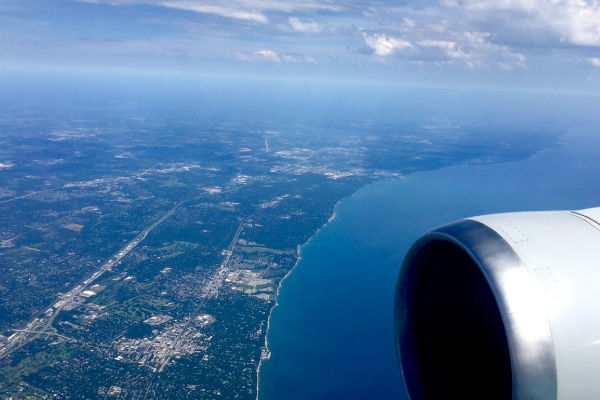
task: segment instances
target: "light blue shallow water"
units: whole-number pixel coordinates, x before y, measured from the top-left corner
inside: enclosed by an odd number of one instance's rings
[[[480,214],[521,210],[576,209],[600,205],[600,139],[594,126],[585,132],[578,128],[563,138],[564,145],[543,151],[524,161],[489,165],[462,165],[411,175],[402,180],[382,181],[364,188],[338,205],[335,220],[320,231],[302,251],[302,260],[284,284],[280,293],[279,304],[272,315],[269,342],[273,357],[262,365],[260,399],[365,399],[404,398],[394,351],[392,317],[395,281],[404,254],[414,240],[431,228],[456,219]]]

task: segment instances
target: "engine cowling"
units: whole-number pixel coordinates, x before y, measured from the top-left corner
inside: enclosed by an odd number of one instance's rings
[[[461,220],[435,229],[418,240],[407,253],[398,280],[395,301],[395,328],[397,352],[405,385],[412,399],[507,399],[600,399],[600,208],[577,211],[524,212],[489,215]]]

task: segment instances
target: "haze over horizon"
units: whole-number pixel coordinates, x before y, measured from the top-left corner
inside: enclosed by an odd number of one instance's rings
[[[600,2],[596,0],[473,0],[407,1],[245,0],[222,2],[207,0],[56,0],[44,2],[7,0],[0,3],[0,35],[1,71],[37,70],[66,71],[84,68],[165,71],[211,75],[254,76],[376,82],[393,84],[516,89],[535,89],[598,93],[600,88]]]

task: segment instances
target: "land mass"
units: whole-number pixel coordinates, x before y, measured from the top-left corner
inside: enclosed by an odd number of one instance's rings
[[[333,215],[335,204],[369,182],[461,162],[494,162],[527,157],[540,148],[551,145],[554,138],[547,134],[543,140],[525,133],[481,134],[485,128],[455,126],[432,129],[430,124],[411,123],[391,130],[388,126],[297,123],[243,119],[205,119],[193,113],[176,118],[147,110],[125,107],[110,114],[84,108],[72,110],[67,120],[50,111],[0,118],[0,262],[4,271],[0,285],[0,398],[92,398],[215,398],[254,399],[258,392],[258,374],[262,360],[269,357],[267,330],[281,285],[299,261],[299,250]]]

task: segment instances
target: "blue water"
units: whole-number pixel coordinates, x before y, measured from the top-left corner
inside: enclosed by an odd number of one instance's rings
[[[341,202],[336,209],[337,218],[319,232],[302,251],[302,260],[284,284],[280,293],[279,304],[272,315],[269,339],[272,358],[264,363],[261,374],[260,398],[264,400],[279,399],[324,399],[405,398],[394,352],[392,316],[395,281],[404,254],[412,242],[429,229],[454,219],[487,213],[522,210],[576,209],[600,205],[600,131],[588,123],[576,126],[562,138],[562,145],[538,153],[525,161],[485,165],[459,165],[438,170],[410,175],[404,179],[379,182],[361,189],[352,197]]]

